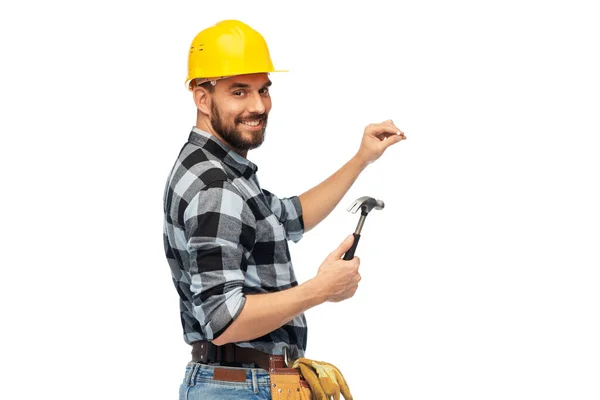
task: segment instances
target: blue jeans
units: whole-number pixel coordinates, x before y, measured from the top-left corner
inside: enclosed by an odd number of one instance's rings
[[[241,399],[264,400],[271,400],[270,376],[267,370],[255,368],[240,368],[208,365],[192,362],[186,366],[186,371],[184,380],[180,386],[179,397],[180,400],[235,400]],[[233,382],[214,379],[215,368],[231,370],[238,375],[244,375],[239,371],[244,371],[246,377],[244,382]]]

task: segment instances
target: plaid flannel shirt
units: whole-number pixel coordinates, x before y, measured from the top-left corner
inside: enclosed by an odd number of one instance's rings
[[[211,340],[223,333],[239,314],[244,306],[247,295],[280,291],[298,285],[293,268],[287,241],[299,242],[304,232],[301,204],[297,196],[281,199],[260,187],[256,174],[258,167],[245,158],[232,151],[216,137],[194,127],[180,153],[168,178],[164,194],[164,246],[173,281],[180,298],[180,313],[185,342],[189,344],[198,340]],[[300,314],[281,327],[261,337],[245,342],[238,342],[237,346],[250,347],[273,354],[282,354],[284,346],[288,346],[294,356],[303,356],[307,340],[307,328],[304,314]]]

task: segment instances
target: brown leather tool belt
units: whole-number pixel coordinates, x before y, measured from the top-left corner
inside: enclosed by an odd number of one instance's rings
[[[256,364],[258,368],[261,368],[273,373],[273,369],[286,368],[283,356],[277,355],[272,355],[255,349],[240,347],[232,343],[226,344],[222,346],[217,346],[209,341],[197,341],[192,344],[192,361],[207,364],[212,363],[235,364]]]
[[[213,363],[220,363],[225,365],[242,364],[253,364],[269,372],[271,381],[271,394],[274,399],[281,395],[289,396],[293,393],[297,393],[301,400],[308,400],[312,399],[311,391],[307,382],[301,375],[298,369],[286,367],[285,357],[280,355],[273,355],[250,348],[239,347],[232,343],[221,346],[217,346],[209,341],[197,341],[192,343],[192,361],[195,362],[208,364]],[[246,376],[233,377],[231,371],[222,371],[218,368],[215,368],[215,379],[220,380],[243,381]]]

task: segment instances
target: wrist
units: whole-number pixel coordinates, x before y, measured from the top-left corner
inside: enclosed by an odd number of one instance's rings
[[[303,289],[310,308],[318,305],[323,303],[327,301],[327,297],[323,290],[322,286],[319,281],[318,276],[313,278],[300,285]]]
[[[365,157],[362,156],[359,151],[351,160],[351,162],[358,166],[358,167],[361,171],[365,169],[371,162]]]

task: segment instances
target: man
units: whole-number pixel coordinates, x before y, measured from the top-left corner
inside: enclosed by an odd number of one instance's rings
[[[303,357],[307,342],[305,311],[326,301],[337,302],[353,296],[360,281],[358,256],[346,262],[341,258],[353,243],[351,234],[323,261],[314,278],[298,285],[291,260],[287,240],[298,242],[302,236],[325,218],[339,202],[365,167],[380,157],[386,148],[406,138],[391,120],[367,126],[359,150],[353,158],[325,181],[301,195],[282,199],[260,187],[256,174],[257,166],[247,159],[248,151],[259,147],[263,141],[272,101],[269,94],[269,73],[275,72],[266,43],[258,32],[238,20],[222,21],[198,33],[190,48],[186,85],[192,93],[197,110],[196,122],[172,169],[165,188],[164,205],[165,218],[164,231],[165,251],[180,299],[180,312],[185,341],[192,346],[192,361],[187,365],[185,379],[180,388],[180,398],[270,398],[275,385],[273,375],[277,368],[285,367],[283,359]]]

